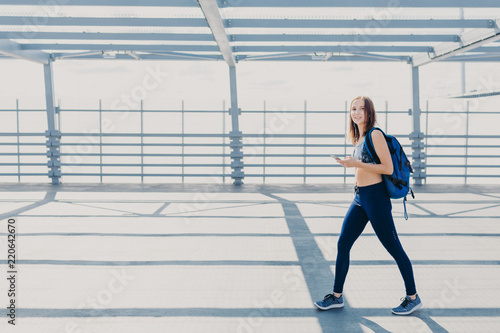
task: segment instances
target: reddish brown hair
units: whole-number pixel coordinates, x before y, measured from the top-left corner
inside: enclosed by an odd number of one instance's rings
[[[376,120],[376,113],[373,101],[369,97],[363,96],[358,96],[351,101],[349,112],[351,112],[353,102],[357,100],[364,100],[364,112],[365,120],[366,124],[364,133],[361,134],[357,124],[355,124],[349,115],[350,122],[350,126],[348,134],[348,138],[355,146],[359,140],[361,136],[365,136],[366,133],[375,126]]]

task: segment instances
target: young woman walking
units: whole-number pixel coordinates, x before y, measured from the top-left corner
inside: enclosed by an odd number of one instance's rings
[[[392,313],[399,315],[408,315],[420,308],[422,304],[416,290],[411,262],[402,247],[396,231],[391,211],[392,207],[390,199],[382,179],[383,174],[391,175],[393,171],[391,156],[386,142],[383,133],[377,130],[372,131],[371,137],[375,151],[380,160],[380,164],[376,164],[369,154],[365,145],[364,137],[374,126],[376,122],[376,115],[372,99],[360,95],[351,102],[349,138],[355,146],[352,158],[336,159],[338,163],[347,168],[355,167],[355,197],[344,219],[338,242],[333,293],[325,296],[323,300],[313,303],[321,310],[344,307],[342,292],[349,265],[349,257],[351,248],[364,229],[369,220],[379,240],[395,260],[403,278],[407,296],[402,299],[402,303],[397,307],[392,309]]]

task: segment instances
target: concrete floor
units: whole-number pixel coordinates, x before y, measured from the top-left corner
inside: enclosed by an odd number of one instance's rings
[[[491,186],[424,186],[415,188],[416,198],[408,201],[409,221],[404,221],[402,200],[393,201],[393,212],[400,238],[413,264],[418,291],[425,306],[410,317],[393,316],[390,311],[404,295],[403,281],[395,264],[368,226],[351,251],[351,265],[344,291],[346,308],[323,312],[315,309],[312,302],[331,292],[336,254],[336,244],[343,217],[353,197],[351,186],[335,185],[326,186],[272,185],[235,187],[231,185],[90,185],[0,184],[0,250],[2,254],[0,282],[0,307],[8,306],[7,288],[7,218],[16,217],[17,247],[17,315],[15,328],[7,324],[8,316],[2,315],[0,331],[48,333],[71,332],[308,332],[500,332],[500,188]]]

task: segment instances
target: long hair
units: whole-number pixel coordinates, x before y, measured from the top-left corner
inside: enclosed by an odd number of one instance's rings
[[[363,100],[364,104],[365,128],[364,133],[361,134],[357,124],[355,124],[351,117],[349,117],[350,121],[350,126],[348,134],[348,138],[355,146],[361,137],[365,136],[368,131],[374,127],[376,122],[376,113],[375,108],[373,102],[369,97],[363,96],[358,96],[351,101],[350,110],[351,112],[353,102],[357,100]]]

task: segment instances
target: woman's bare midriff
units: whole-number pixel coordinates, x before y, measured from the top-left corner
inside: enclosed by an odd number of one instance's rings
[[[355,185],[359,186],[360,187],[372,185],[377,183],[382,182],[382,175],[380,174],[373,173],[360,168],[355,168]]]

